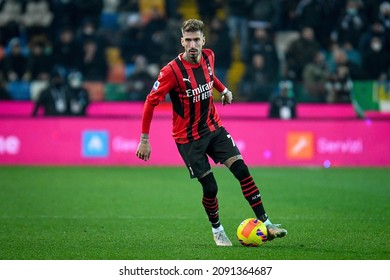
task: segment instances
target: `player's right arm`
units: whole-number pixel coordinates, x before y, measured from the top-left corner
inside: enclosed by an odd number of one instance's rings
[[[154,109],[158,104],[158,103],[155,105],[148,100],[149,94],[145,102],[142,117],[142,131],[139,144],[136,153],[137,157],[145,161],[149,160],[150,158],[151,150],[151,146],[149,140],[149,134],[151,122],[153,117]]]
[[[142,117],[142,128],[140,140],[136,153],[137,157],[145,161],[150,160],[151,150],[151,146],[149,140],[149,133],[151,124],[153,117],[154,109],[161,101],[165,100],[166,95],[174,86],[174,81],[173,74],[170,67],[166,66],[167,67],[162,68],[159,74],[158,78],[150,92],[147,97],[145,102]]]

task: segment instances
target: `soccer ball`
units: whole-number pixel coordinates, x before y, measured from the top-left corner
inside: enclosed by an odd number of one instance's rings
[[[237,229],[237,237],[240,243],[244,246],[248,246],[255,247],[263,245],[267,240],[267,229],[264,223],[259,220],[255,218],[248,218],[241,222]]]

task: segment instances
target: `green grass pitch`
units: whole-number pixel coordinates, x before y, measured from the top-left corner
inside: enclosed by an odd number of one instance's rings
[[[233,247],[216,247],[213,241],[210,227],[201,203],[201,189],[197,180],[190,180],[186,169],[182,167],[20,167],[1,166],[0,174],[0,260],[24,259],[45,260],[49,259],[58,260],[199,260],[222,259],[235,260],[245,259],[254,260],[337,260],[344,259],[390,260],[390,168],[251,168],[251,173],[260,188],[266,210],[274,223],[281,223],[290,232],[286,238],[266,243],[263,247],[253,248],[242,247],[237,240],[235,231],[241,221],[254,215],[241,193],[239,184],[225,167],[215,167],[214,171],[219,187],[220,218],[233,243]]]

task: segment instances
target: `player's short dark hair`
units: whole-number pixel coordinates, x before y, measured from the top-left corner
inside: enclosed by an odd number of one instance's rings
[[[204,25],[203,21],[196,19],[191,19],[184,21],[181,28],[182,34],[185,32],[195,32],[200,31],[203,35],[204,31]]]

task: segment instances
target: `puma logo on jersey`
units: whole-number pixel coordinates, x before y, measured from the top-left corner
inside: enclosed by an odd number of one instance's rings
[[[185,82],[187,82],[191,83],[190,78],[190,76],[187,77],[189,78],[183,78],[184,83]]]

